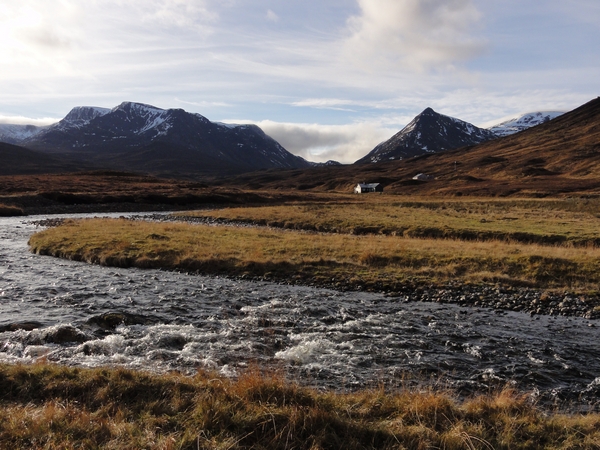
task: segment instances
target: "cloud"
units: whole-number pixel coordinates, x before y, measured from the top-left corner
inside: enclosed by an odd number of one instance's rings
[[[358,0],[362,15],[351,17],[347,22],[352,34],[346,43],[346,52],[354,58],[359,58],[361,64],[368,60],[371,64],[409,68],[420,71],[430,69],[452,68],[456,63],[470,59],[480,54],[485,49],[485,42],[472,34],[480,25],[481,15],[471,0],[367,0]]]
[[[266,17],[268,21],[274,22],[278,22],[279,20],[279,16],[274,12],[270,9],[267,12]]]
[[[35,51],[36,47],[42,51],[56,49],[60,50],[71,46],[73,38],[71,28],[66,24],[75,23],[78,8],[70,6],[67,1],[57,4],[35,0],[26,0],[8,4],[0,5],[0,39],[2,43],[3,52],[22,52]]]
[[[233,105],[223,102],[205,101],[201,101],[195,102],[183,100],[179,98],[175,98],[175,101],[182,104],[187,105],[195,106],[204,108],[209,107],[230,107]]]
[[[261,128],[267,134],[275,139],[285,148],[292,153],[313,162],[325,162],[329,160],[334,160],[344,163],[351,163],[364,156],[378,144],[392,136],[397,130],[386,128],[378,123],[367,122],[342,125],[327,125],[300,123],[283,123],[266,120],[258,122],[253,122]]]
[[[0,115],[0,124],[24,125],[47,126],[56,123],[62,119],[55,118],[42,118],[34,119],[22,116],[14,116]]]
[[[202,25],[217,20],[218,16],[209,6],[206,0],[145,0],[132,3],[143,12],[142,17],[143,21],[169,27],[194,29],[199,27],[203,29]]]

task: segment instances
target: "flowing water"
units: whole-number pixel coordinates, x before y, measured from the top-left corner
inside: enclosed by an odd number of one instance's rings
[[[582,410],[599,410],[600,378],[600,322],[578,318],[554,317],[406,301],[377,294],[349,292],[184,274],[169,271],[107,268],[31,254],[27,246],[28,237],[39,228],[32,222],[46,217],[0,218],[0,362],[33,362],[40,359],[66,365],[93,366],[115,365],[155,371],[178,370],[188,373],[207,368],[231,377],[253,366],[284,371],[289,377],[314,387],[345,389],[383,385],[394,387],[433,382],[466,394],[509,384],[545,402],[567,402]]]

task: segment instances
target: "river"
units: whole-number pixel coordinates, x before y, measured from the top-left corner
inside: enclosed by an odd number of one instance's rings
[[[0,362],[29,363],[41,360],[59,364],[94,367],[108,365],[155,371],[177,370],[189,373],[208,368],[229,377],[254,367],[283,371],[290,378],[314,387],[344,390],[385,385],[390,389],[431,384],[467,395],[509,385],[529,395],[533,400],[583,410],[600,410],[600,322],[576,317],[532,316],[522,313],[408,301],[372,293],[350,292],[185,274],[170,271],[108,268],[31,254],[26,243],[31,234],[41,229],[34,221],[56,216],[32,216],[0,220]]]

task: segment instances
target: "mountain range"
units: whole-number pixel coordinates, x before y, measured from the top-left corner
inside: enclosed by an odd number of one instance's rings
[[[205,174],[233,174],[269,168],[306,168],[312,166],[309,162],[289,152],[255,125],[235,125],[215,123],[198,114],[189,113],[181,109],[162,109],[139,103],[125,102],[112,109],[89,107],[76,107],[58,123],[41,129],[12,129],[18,132],[12,141],[30,150],[75,162],[86,168],[114,169],[147,172],[167,176],[179,176]]]
[[[232,175],[266,169],[302,169],[317,166],[338,166],[338,162],[312,163],[290,153],[255,125],[235,125],[212,122],[199,114],[189,113],[181,109],[163,109],[139,103],[125,102],[112,109],[95,107],[75,107],[58,123],[44,127],[0,124],[0,142],[21,147],[2,145],[0,150],[4,163],[0,173],[7,174],[13,173],[56,172],[71,170],[114,169],[141,172],[164,176],[183,177]],[[396,161],[478,144],[512,134],[545,122],[559,116],[561,112],[541,112],[525,114],[498,124],[486,130],[461,120],[440,114],[428,107],[405,127],[388,140],[380,144],[355,163],[360,164]]]
[[[295,190],[322,192],[334,191],[351,193],[357,182],[377,182],[384,186],[385,192],[409,195],[446,195],[511,196],[542,197],[550,195],[600,196],[600,96],[574,110],[534,127],[476,145],[435,153],[428,153],[402,160],[389,160],[374,164],[354,164],[341,167],[325,167],[281,173],[274,171],[252,174],[244,174],[227,180],[227,185],[244,189]],[[427,174],[426,181],[414,180],[415,174]]]

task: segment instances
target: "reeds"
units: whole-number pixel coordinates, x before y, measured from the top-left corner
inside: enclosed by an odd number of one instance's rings
[[[350,393],[321,392],[287,381],[281,376],[252,370],[235,380],[222,378],[212,373],[200,372],[192,378],[177,374],[155,375],[121,369],[78,369],[39,364],[31,366],[0,366],[0,448],[21,449],[109,448],[114,449],[148,448],[163,449],[424,449],[432,448],[459,449],[530,449],[534,448],[595,449],[600,445],[600,418],[599,414],[571,415],[540,410],[525,397],[509,390],[461,401],[448,392],[398,390],[390,393],[381,388]]]

